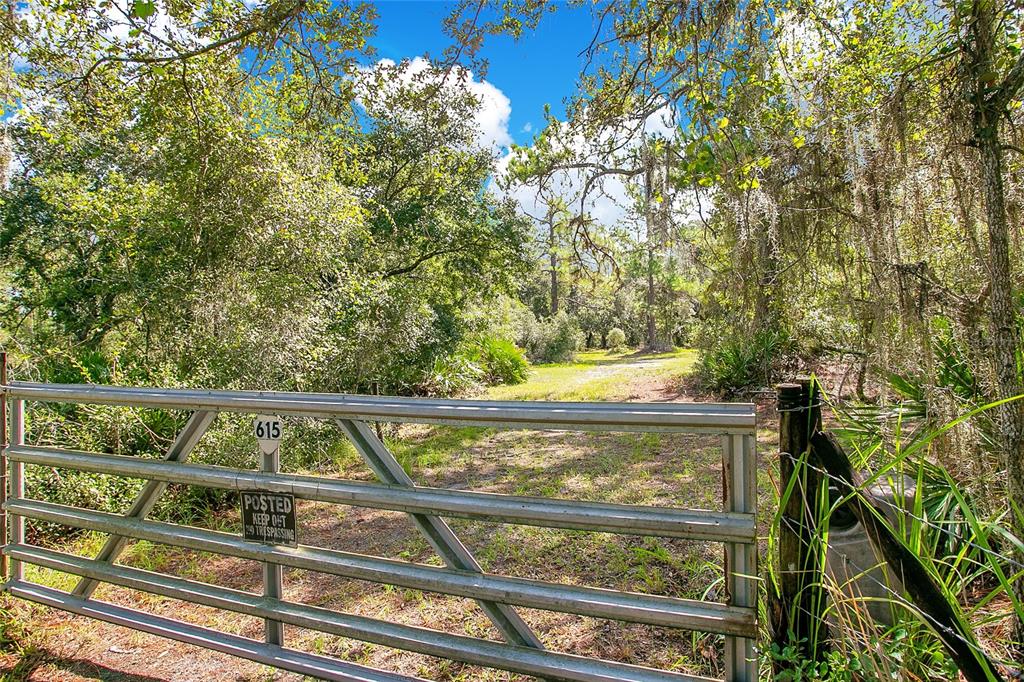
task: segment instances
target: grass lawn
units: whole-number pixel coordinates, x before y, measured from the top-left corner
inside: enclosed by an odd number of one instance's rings
[[[696,360],[696,351],[681,349],[670,353],[652,354],[611,353],[603,351],[591,351],[579,354],[574,362],[538,365],[533,366],[527,382],[519,385],[493,387],[487,390],[485,398],[503,400],[617,401],[631,399],[630,390],[642,390],[653,382],[662,383],[680,379],[691,371]]]
[[[721,460],[718,438],[677,434],[565,433],[408,425],[387,430],[387,443],[418,484],[512,494],[713,509],[721,508]],[[721,599],[722,545],[682,540],[645,538],[454,520],[451,526],[488,572],[568,583],[693,598]],[[10,680],[213,680],[298,679],[252,663],[8,599],[1,602],[18,616],[9,636],[18,641],[13,653],[0,660],[0,668]],[[685,377],[693,368],[694,352],[682,350],[658,355],[583,353],[572,363],[536,366],[525,384],[490,388],[483,397],[506,400],[684,400]],[[518,608],[549,649],[707,675],[722,674],[721,637]],[[357,614],[464,635],[497,638],[480,608],[468,600],[286,569],[286,598]],[[440,563],[403,514],[305,502],[299,507],[300,541],[305,544],[434,564]],[[529,679],[522,677],[288,627],[288,645],[429,679],[476,681]],[[138,542],[124,554],[124,563],[239,589],[259,591],[262,571],[258,563]],[[260,621],[105,585],[96,597],[259,639]],[[329,473],[344,478],[372,480],[351,448],[337,447]],[[51,571],[29,568],[29,578],[68,590],[74,579]],[[103,538],[89,533],[70,542],[71,552],[94,554]],[[206,521],[221,530],[238,531],[237,510],[227,510]]]

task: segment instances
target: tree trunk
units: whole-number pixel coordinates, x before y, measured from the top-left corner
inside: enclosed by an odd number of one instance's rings
[[[990,293],[989,297],[992,357],[997,385],[997,399],[1010,398],[1024,393],[1017,367],[1016,354],[1019,342],[1012,296],[1012,272],[1009,253],[1009,238],[1002,177],[1002,152],[998,139],[983,139],[979,140],[988,228]],[[1017,400],[1000,407],[998,415],[999,442],[1003,453],[1007,474],[1007,496],[1014,519],[1014,529],[1018,538],[1024,538],[1024,425],[1024,400]],[[1024,643],[1024,623],[1018,614],[1015,641]],[[1024,600],[1024,583],[1018,580],[1016,584],[1018,598]],[[1018,552],[1018,561],[1024,561],[1024,555]]]
[[[988,225],[990,294],[989,298],[993,356],[996,377],[1002,399],[1024,393],[1015,363],[1018,339],[1012,292],[1013,275],[1009,252],[1009,231],[1005,207],[1002,177],[1002,154],[998,140],[983,140],[979,141],[982,160],[982,171],[986,204],[986,217]],[[1009,447],[1005,454],[1024,456],[1024,403],[1018,401],[1004,406],[1001,428],[1002,438]]]
[[[1009,250],[1009,231],[1003,182],[1003,160],[999,132],[1001,109],[989,96],[994,49],[992,33],[995,19],[991,4],[977,1],[973,7],[973,20],[970,27],[973,52],[971,98],[975,142],[979,149],[988,235],[989,301],[991,356],[996,382],[996,399],[1007,399],[1024,393],[1016,357],[1020,342],[1013,302],[1013,274]],[[998,413],[998,439],[1007,473],[1007,497],[1014,520],[1014,531],[1019,538],[1024,538],[1024,416],[1024,401],[1018,400],[1001,406]],[[1014,641],[1024,642],[1024,623],[1018,613]],[[1024,584],[1016,581],[1017,596],[1024,599]],[[1024,556],[1018,551],[1016,559],[1024,562]]]
[[[556,244],[556,222],[553,215],[549,214],[549,247],[550,269],[550,312],[552,316],[557,315],[559,308],[557,259]]]
[[[646,344],[649,349],[654,349],[657,344],[657,335],[655,311],[656,295],[654,273],[655,257],[653,245],[648,244],[647,254],[648,258],[647,277],[646,311],[647,321],[647,335]]]
[[[647,325],[646,344],[647,349],[654,349],[657,344],[657,336],[655,310],[656,297],[655,286],[655,246],[658,230],[658,218],[654,204],[654,161],[650,150],[646,145],[643,150],[644,178],[644,213],[646,233],[647,269],[646,316]]]
[[[769,231],[772,227],[765,223],[766,219],[758,217],[758,257],[755,266],[760,272],[755,299],[753,329],[755,333],[776,331],[780,328],[781,308],[779,285],[780,260],[777,249],[773,243]]]

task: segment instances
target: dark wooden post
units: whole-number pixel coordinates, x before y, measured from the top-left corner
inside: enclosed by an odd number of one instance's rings
[[[810,439],[822,426],[817,387],[810,378],[801,378],[795,383],[780,384],[777,389],[780,430],[779,434],[781,503],[783,505],[778,532],[779,562],[779,590],[770,595],[770,612],[772,620],[774,641],[780,649],[793,644],[804,659],[819,659],[824,651],[825,627],[822,621],[824,609],[824,593],[821,587],[821,573],[820,548],[814,543],[817,510],[821,501],[823,474],[810,457],[809,447]],[[786,666],[776,661],[775,667],[780,670]]]

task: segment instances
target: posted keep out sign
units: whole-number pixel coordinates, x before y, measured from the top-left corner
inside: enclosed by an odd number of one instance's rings
[[[241,492],[241,506],[243,529],[243,536],[245,540],[281,545],[297,546],[295,506],[294,497],[290,494],[262,492]]]

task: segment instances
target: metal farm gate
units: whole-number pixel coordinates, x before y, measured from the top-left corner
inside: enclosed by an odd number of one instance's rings
[[[513,402],[419,399],[353,395],[183,390],[12,382],[0,388],[10,413],[9,444],[4,451],[7,475],[4,552],[10,563],[3,589],[17,597],[318,678],[384,682],[416,679],[283,647],[283,624],[424,654],[551,680],[665,682],[705,678],[546,650],[514,606],[723,634],[727,681],[752,682],[758,678],[755,644],[757,633],[755,412],[750,404],[688,404]],[[403,422],[562,431],[673,432],[721,435],[724,493],[722,512],[510,496],[416,486],[366,421]],[[727,604],[559,584],[486,574],[442,517],[631,535],[681,538],[724,543]],[[398,624],[283,600],[281,566],[477,600],[503,637],[505,643]],[[81,403],[191,411],[191,417],[161,460],[25,445],[25,401]],[[447,566],[443,568],[295,544],[294,499],[406,512]],[[280,437],[280,415],[335,420],[381,484],[280,473],[275,440]],[[115,564],[130,538],[264,562],[264,593],[260,595]],[[138,478],[148,481],[124,516],[24,498],[25,464]],[[265,619],[265,641],[258,641],[91,599],[100,581]],[[145,519],[169,483],[238,491],[243,501],[243,536]],[[219,412],[258,414],[253,427],[264,454],[261,472],[186,463],[190,453]],[[25,518],[107,533],[106,544],[94,559],[25,544]],[[81,577],[71,593],[25,581],[24,561]]]

